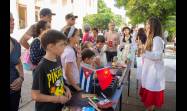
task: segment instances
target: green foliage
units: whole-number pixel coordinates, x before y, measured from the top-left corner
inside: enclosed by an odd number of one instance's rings
[[[130,19],[131,21],[129,22],[133,25],[141,23],[145,23],[148,17],[153,16],[154,16],[158,17],[161,21],[161,22],[164,27],[164,29],[169,31],[169,35],[171,36],[171,35],[176,33],[176,0],[115,0],[116,2],[116,6],[120,7],[124,7],[127,11],[127,15]]]
[[[120,27],[124,22],[124,21],[121,15],[113,15],[114,23],[115,21],[116,26]]]
[[[103,0],[98,0],[98,13],[112,13],[111,9],[107,7]]]
[[[106,29],[108,28],[108,24],[110,21],[114,21],[115,22],[117,27],[119,27],[125,22],[122,20],[122,16],[120,15],[116,15],[113,13],[112,13],[111,9],[107,7],[103,0],[98,0],[98,12],[97,14],[87,15],[87,16],[83,18],[83,23],[86,24],[91,24],[89,25],[93,28],[94,27],[96,27],[100,29]]]
[[[100,29],[107,29],[108,25],[108,24],[113,16],[111,14],[105,13],[98,13],[100,14],[95,14],[89,15],[83,18],[84,24],[88,23],[88,25],[89,23],[92,28],[95,27],[99,28]]]
[[[169,35],[169,36],[168,40],[171,41],[174,35],[175,37],[176,33],[176,16],[171,16],[167,17],[167,20],[165,22],[165,26],[164,26],[167,31],[168,29]]]

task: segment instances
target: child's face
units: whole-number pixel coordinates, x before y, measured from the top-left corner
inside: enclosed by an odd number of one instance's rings
[[[75,44],[78,44],[80,39],[80,35],[78,29],[73,37],[73,40]]]
[[[104,43],[99,42],[98,44],[97,42],[97,47],[98,49],[102,49],[104,45]]]
[[[84,63],[91,65],[94,64],[95,58],[94,56],[90,58],[86,58],[84,61]]]
[[[55,44],[54,43],[52,47],[51,48],[51,49],[55,55],[60,56],[63,52],[66,45],[65,46],[65,41],[61,40]]]

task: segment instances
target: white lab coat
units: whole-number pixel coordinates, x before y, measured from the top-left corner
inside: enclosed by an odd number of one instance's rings
[[[164,67],[163,56],[163,52],[164,46],[163,41],[160,37],[156,36],[153,40],[153,46],[152,51],[146,51],[144,55],[142,56],[143,58],[142,74],[141,79],[142,87],[148,89],[146,90],[155,91],[160,91],[165,89],[165,82]]]

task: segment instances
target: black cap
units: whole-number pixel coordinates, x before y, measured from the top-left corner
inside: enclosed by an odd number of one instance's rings
[[[53,15],[57,15],[55,13],[51,13],[53,12],[48,8],[43,8],[40,12],[40,17],[41,15],[44,16],[51,15],[49,16]]]
[[[78,16],[76,16],[71,13],[70,13],[66,15],[65,18],[66,20],[72,18],[78,18]]]

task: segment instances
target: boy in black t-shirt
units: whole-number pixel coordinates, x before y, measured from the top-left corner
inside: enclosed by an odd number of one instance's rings
[[[45,32],[44,32],[41,37],[41,42],[42,46],[46,51],[46,53],[44,57],[40,62],[34,71],[33,70],[34,76],[32,90],[32,99],[36,101],[35,106],[36,111],[61,111],[62,109],[63,104],[70,100],[71,96],[70,90],[64,85],[63,80],[63,74],[62,69],[60,63],[57,62],[57,57],[61,55],[63,52],[65,45],[66,38],[65,35],[58,31],[54,30],[49,30]]]

